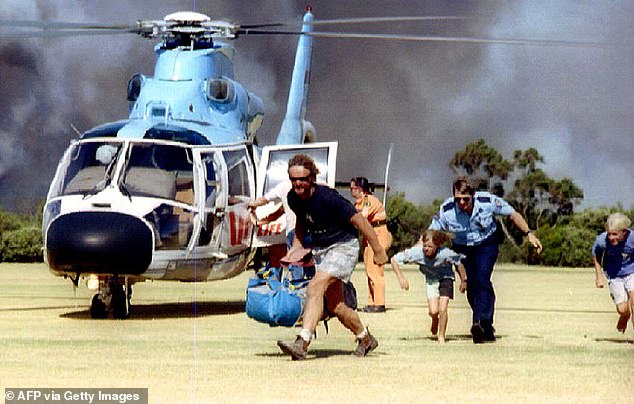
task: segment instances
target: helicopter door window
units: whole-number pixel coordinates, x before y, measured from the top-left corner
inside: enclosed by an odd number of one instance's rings
[[[213,233],[220,220],[217,214],[221,210],[222,198],[219,198],[219,185],[216,174],[216,167],[214,157],[214,153],[201,153],[201,160],[203,164],[205,180],[204,181],[205,203],[205,218],[203,221],[204,225],[199,240],[199,245],[209,245],[213,240]]]
[[[228,174],[228,204],[232,205],[248,201],[250,197],[250,187],[246,154],[246,150],[232,150],[228,151],[224,151],[223,155],[226,162]]]
[[[216,204],[216,199],[218,195],[218,189],[217,191],[218,183],[216,177],[216,172],[214,164],[213,154],[202,154],[201,156],[203,163],[205,167],[205,208],[215,208]]]

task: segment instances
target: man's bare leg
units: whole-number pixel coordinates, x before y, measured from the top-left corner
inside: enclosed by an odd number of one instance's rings
[[[332,283],[326,292],[326,298],[329,310],[334,313],[343,325],[354,333],[358,341],[358,345],[352,355],[356,357],[364,357],[377,348],[378,342],[363,324],[357,312],[345,304],[343,293],[343,285],[342,281],[338,280]]]
[[[356,335],[360,335],[365,329],[365,328],[357,312],[344,303],[343,288],[343,284],[341,280],[334,278],[334,282],[332,282],[326,291],[326,299],[328,304],[328,308],[338,319],[344,326]]]
[[[307,295],[303,317],[303,329],[309,330],[313,334],[318,323],[321,319],[323,315],[323,299],[327,290],[333,282],[339,280],[324,272],[317,270],[314,276],[309,283],[307,287]]]

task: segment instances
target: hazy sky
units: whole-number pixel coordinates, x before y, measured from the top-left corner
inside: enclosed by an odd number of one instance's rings
[[[390,181],[393,191],[403,191],[412,202],[427,202],[447,196],[453,176],[448,163],[456,151],[481,138],[510,159],[514,150],[535,147],[545,158],[544,170],[553,178],[569,177],[585,191],[584,206],[621,205],[634,208],[634,45],[608,48],[525,46],[403,42],[319,38],[315,41],[308,118],[316,128],[319,141],[339,140],[338,180],[360,175],[382,182],[390,142],[395,145]],[[76,136],[70,125],[83,131],[105,122],[127,117],[126,84],[132,73],[153,74],[153,42],[132,35],[0,41],[0,208],[20,211],[44,198],[57,163],[70,140]],[[461,20],[356,26],[347,27],[352,31],[505,38],[632,43],[634,31],[634,3],[627,1],[376,1],[357,0],[341,2],[312,2],[316,19],[377,16],[428,15],[461,15]],[[159,19],[174,11],[195,9],[215,19],[229,18],[246,24],[297,19],[299,23],[306,1],[125,1],[121,0],[55,1],[4,0],[0,4],[0,19],[118,23],[132,23],[138,19]],[[236,42],[236,78],[263,98],[268,113],[258,136],[262,143],[273,142],[284,113],[296,42],[294,37],[241,37]]]

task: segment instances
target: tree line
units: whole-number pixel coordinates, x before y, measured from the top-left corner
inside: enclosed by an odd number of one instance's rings
[[[540,166],[544,164],[544,158],[536,149],[516,150],[511,159],[507,159],[481,139],[456,152],[449,164],[455,174],[469,177],[479,190],[486,190],[506,199],[513,207],[523,215],[542,243],[544,249],[541,255],[535,255],[518,231],[504,220],[498,222],[506,233],[506,238],[500,249],[499,262],[513,262],[562,267],[592,266],[590,250],[596,236],[603,231],[606,218],[611,212],[622,211],[634,221],[634,208],[626,210],[620,205],[576,211],[575,207],[583,200],[583,190],[569,178],[557,179],[551,178]],[[0,211],[0,262],[39,262],[43,260],[42,253],[41,208],[35,214],[20,214]],[[405,199],[404,193],[396,193],[388,196],[386,208],[389,218],[396,218],[399,224],[393,235],[394,241],[389,252],[390,256],[415,244],[421,231],[427,228],[443,200],[439,199],[430,204],[415,204]]]

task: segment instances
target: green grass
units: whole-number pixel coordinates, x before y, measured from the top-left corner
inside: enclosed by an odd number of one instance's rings
[[[42,265],[0,264],[0,387],[148,387],[151,403],[217,402],[439,402],[634,402],[634,348],[631,322],[625,336],[615,330],[617,316],[607,290],[595,289],[593,269],[556,269],[500,265],[493,274],[497,293],[496,327],[499,338],[495,344],[474,345],[469,338],[470,312],[464,295],[457,293],[449,308],[448,342],[442,346],[430,338],[423,277],[414,267],[404,267],[411,284],[410,292],[399,290],[394,274],[387,271],[387,314],[359,314],[381,343],[376,351],[364,360],[349,357],[356,344],[351,335],[334,319],[327,336],[322,325],[305,362],[293,362],[278,351],[275,340],[295,338],[292,328],[272,328],[247,318],[244,312],[245,288],[250,272],[230,280],[198,284],[155,282],[134,285],[132,318],[123,321],[90,319],[87,311],[91,294],[83,284],[74,292],[70,281],[55,277]],[[367,286],[361,266],[353,275],[361,306],[366,302]]]

